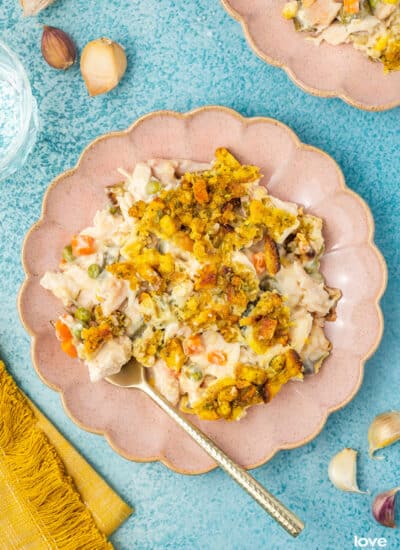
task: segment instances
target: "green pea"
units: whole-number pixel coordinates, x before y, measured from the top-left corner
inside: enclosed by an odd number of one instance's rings
[[[159,181],[155,180],[151,180],[147,183],[146,188],[147,195],[148,194],[154,194],[158,192],[160,190],[161,186]]]
[[[88,268],[88,270],[87,271],[90,278],[95,279],[98,277],[101,272],[101,267],[97,264],[91,264]]]
[[[203,379],[203,374],[202,370],[194,365],[192,365],[186,368],[186,376],[190,379],[197,382]]]
[[[83,307],[79,307],[75,312],[75,318],[85,323],[89,322],[91,319],[91,312],[85,308]]]
[[[79,340],[81,339],[81,335],[82,329],[80,328],[74,328],[73,330],[72,328],[72,333],[75,338]]]
[[[75,258],[72,252],[72,246],[70,245],[64,247],[62,254],[63,259],[69,262],[73,261]]]
[[[110,214],[114,215],[119,211],[119,207],[117,206],[111,206],[109,209]]]

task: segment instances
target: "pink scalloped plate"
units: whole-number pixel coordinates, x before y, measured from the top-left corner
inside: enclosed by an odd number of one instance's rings
[[[327,333],[333,344],[333,352],[317,376],[310,376],[303,382],[290,382],[270,404],[253,407],[241,422],[212,422],[192,420],[243,466],[250,468],[263,464],[279,450],[301,446],[315,437],[325,424],[328,414],[349,402],[360,387],[365,360],[377,349],[384,325],[378,303],[386,284],[386,267],[383,259],[373,242],[373,221],[366,203],[346,187],[340,168],[327,154],[313,147],[302,144],[289,128],[275,120],[264,118],[245,119],[235,112],[222,107],[205,107],[186,114],[164,111],[152,113],[140,119],[125,131],[108,134],[97,139],[86,148],[75,167],[56,178],[49,187],[44,198],[41,220],[31,228],[24,243],[23,260],[26,278],[19,295],[19,309],[22,321],[32,337],[32,362],[43,382],[61,393],[65,410],[76,423],[86,430],[104,435],[115,450],[126,458],[137,461],[161,461],[175,471],[192,474],[205,472],[215,468],[214,462],[155,405],[140,391],[117,388],[104,381],[91,384],[85,366],[63,354],[49,321],[61,313],[60,302],[40,286],[39,281],[45,270],[57,268],[62,249],[72,234],[90,224],[96,211],[105,204],[104,187],[119,181],[118,166],[131,171],[137,161],[156,157],[193,159],[199,161],[210,161],[217,147],[225,146],[243,162],[260,166],[270,192],[280,198],[296,202],[325,220],[326,253],[321,265],[329,286],[341,288],[343,296],[339,303],[337,321],[327,325]]]
[[[286,0],[221,0],[223,5],[230,15],[241,23],[247,40],[256,54],[269,64],[283,68],[294,82],[306,92],[322,97],[338,97],[353,106],[362,109],[374,111],[381,111],[390,109],[400,105],[400,71],[385,74],[381,63],[373,62],[350,45],[332,46],[325,43],[318,46],[306,39],[306,35],[296,31],[292,21],[285,20],[281,14]]]

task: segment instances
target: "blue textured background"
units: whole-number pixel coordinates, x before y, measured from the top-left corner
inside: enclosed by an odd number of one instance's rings
[[[370,516],[370,496],[339,493],[327,480],[327,465],[332,455],[347,445],[360,450],[359,471],[360,486],[370,488],[372,493],[398,485],[400,444],[386,450],[386,461],[371,461],[367,456],[367,428],[375,414],[399,406],[400,371],[399,364],[400,279],[399,266],[400,156],[399,109],[384,113],[361,112],[337,100],[320,99],[305,94],[290,81],[282,70],[266,65],[248,48],[239,25],[225,13],[218,0],[61,0],[35,18],[23,19],[17,0],[0,0],[0,36],[18,53],[28,71],[40,110],[41,128],[38,142],[24,169],[0,185],[0,353],[21,386],[104,477],[136,508],[136,513],[111,538],[117,549],[208,549],[212,550],[303,549],[352,549],[354,536],[387,537],[389,548],[400,548],[398,531],[381,528]],[[19,256],[25,232],[39,216],[42,197],[47,185],[57,174],[74,165],[82,149],[97,135],[125,127],[142,114],[161,108],[185,111],[205,104],[223,104],[248,116],[263,115],[277,118],[295,129],[302,141],[323,148],[340,163],[349,186],[365,198],[373,212],[377,226],[376,241],[389,265],[389,285],[383,303],[386,326],[384,339],[376,355],[368,363],[362,389],[350,405],[331,416],[324,430],[313,442],[300,449],[280,453],[270,462],[253,474],[303,518],[307,528],[298,540],[291,540],[256,505],[219,470],[195,478],[172,473],[161,464],[133,464],[115,454],[101,437],[83,432],[69,420],[62,409],[58,395],[41,383],[30,364],[29,339],[20,325],[15,300],[23,275]],[[104,35],[121,42],[126,48],[130,65],[122,84],[110,94],[89,99],[76,65],[65,73],[47,67],[40,55],[41,23],[63,28],[73,36],[80,50],[88,40]]]

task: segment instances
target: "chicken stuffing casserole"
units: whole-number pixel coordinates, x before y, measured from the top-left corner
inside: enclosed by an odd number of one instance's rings
[[[371,59],[382,62],[386,72],[400,69],[400,0],[293,0],[285,3],[283,10],[283,16],[288,19],[293,19],[296,30],[311,33],[310,39],[319,44],[324,41],[332,45],[349,43]]]
[[[40,283],[64,303],[65,313],[53,324],[62,349],[72,357],[79,357],[88,367],[91,380],[96,381],[118,372],[131,357],[148,367],[150,380],[169,401],[183,410],[208,420],[241,418],[249,406],[270,401],[289,380],[302,380],[305,373],[317,373],[332,347],[324,333],[324,322],[335,320],[335,308],[341,292],[325,285],[319,267],[324,248],[321,219],[306,213],[297,205],[271,196],[260,182],[262,176],[258,167],[242,165],[225,148],[219,148],[211,165],[179,160],[151,160],[137,164],[132,174],[120,170],[126,180],[107,189],[109,205],[95,214],[93,225],[76,234],[64,249],[58,272],[46,272]]]

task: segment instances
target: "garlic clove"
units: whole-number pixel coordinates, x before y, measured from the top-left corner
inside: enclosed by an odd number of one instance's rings
[[[45,60],[51,67],[64,70],[71,66],[75,62],[76,56],[76,49],[74,44],[69,35],[60,29],[44,25],[41,42],[41,49],[43,57]]]
[[[328,475],[330,480],[335,487],[343,491],[349,492],[366,493],[360,490],[357,484],[357,451],[349,448],[345,448],[333,457],[330,462],[328,469]]]
[[[394,518],[395,514],[396,495],[400,488],[399,486],[395,488],[390,490],[382,493],[376,496],[372,504],[372,513],[377,522],[386,527],[395,528],[396,526]]]
[[[107,38],[99,38],[88,43],[85,47],[82,53],[80,67],[83,78],[90,96],[95,96],[109,91],[116,87],[122,78],[126,70],[127,64],[127,60],[124,48],[117,43]]]
[[[40,11],[46,8],[46,7],[54,2],[54,0],[20,0],[21,5],[25,16],[31,16],[35,15]]]
[[[382,456],[378,457],[373,456],[375,451],[386,447],[394,443],[400,439],[400,411],[388,411],[377,416],[372,422],[369,428],[368,435],[370,457],[382,459]]]

